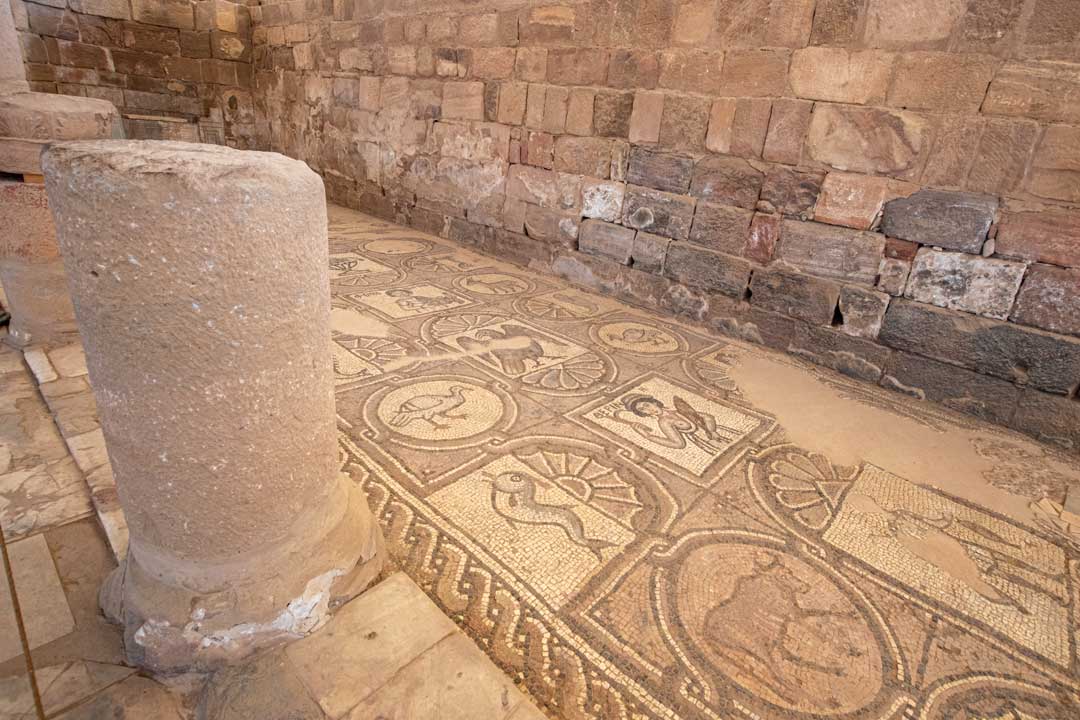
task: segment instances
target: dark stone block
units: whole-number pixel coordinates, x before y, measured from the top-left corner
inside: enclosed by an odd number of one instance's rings
[[[709,157],[699,162],[695,168],[689,192],[704,201],[720,203],[754,210],[759,196],[764,176],[743,159],[724,157]]]
[[[1042,440],[1075,451],[1080,450],[1080,400],[1051,395],[1027,389],[1021,393],[1015,414],[1010,424],[1013,428]]]
[[[633,229],[597,220],[586,220],[581,224],[578,245],[581,252],[608,257],[623,265],[629,265],[636,235]]]
[[[700,202],[697,207],[690,235],[691,241],[717,251],[733,255],[743,255],[746,247],[753,215],[752,211],[741,208],[713,203]]]
[[[854,378],[871,382],[878,382],[883,374],[890,353],[888,349],[869,341],[849,336],[831,329],[797,324],[796,331],[789,350],[793,354],[819,365],[827,367]]]
[[[813,324],[826,325],[831,324],[840,294],[840,286],[830,281],[780,269],[755,269],[750,284],[751,304],[765,310],[776,312]]]
[[[894,299],[889,306],[879,336],[880,341],[894,348],[915,353],[1022,385],[1028,385],[1048,392],[1070,395],[1080,382],[1080,341],[1009,323],[980,318],[901,299]]]
[[[674,242],[669,245],[663,274],[676,282],[697,290],[708,292],[714,292],[739,298],[743,296],[749,280],[751,267],[749,262],[743,259],[711,251],[686,243]]]
[[[685,193],[689,187],[694,168],[693,158],[680,154],[660,152],[646,147],[635,146],[631,152],[627,177],[629,183],[653,188],[669,192]]]
[[[825,172],[809,171],[798,171],[778,165],[769,171],[762,186],[760,196],[762,200],[768,202],[776,212],[806,219],[817,201],[825,176]]]
[[[694,212],[695,200],[690,197],[673,194],[634,185],[627,185],[623,211],[624,224],[635,229],[682,240],[689,238]]]
[[[889,236],[919,243],[972,253],[979,253],[986,238],[998,207],[997,198],[977,194],[931,190],[922,190],[909,197],[896,199],[885,204],[881,231]]]
[[[1007,424],[1015,407],[1019,390],[1011,383],[908,353],[896,352],[893,356],[881,381],[883,387],[898,391],[919,399],[932,401],[961,412],[998,424]]]

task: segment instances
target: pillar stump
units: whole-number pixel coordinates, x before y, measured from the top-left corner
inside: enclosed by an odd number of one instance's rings
[[[383,558],[381,534],[360,490],[339,471],[330,335],[327,224],[322,180],[304,164],[280,155],[177,142],[100,141],[55,144],[44,153],[42,164],[107,448],[130,531],[129,554],[101,591],[105,613],[123,624],[129,661],[157,673],[207,670],[319,629],[335,606],[358,593],[377,575]]]
[[[114,137],[120,132],[119,114],[111,103],[97,99],[27,92],[0,95],[0,170],[15,177],[0,180],[0,277],[11,316],[7,342],[18,347],[34,344],[65,344],[77,340],[78,334],[44,185],[40,184],[40,152],[52,140],[96,139]],[[23,177],[33,178],[37,182],[22,182]]]

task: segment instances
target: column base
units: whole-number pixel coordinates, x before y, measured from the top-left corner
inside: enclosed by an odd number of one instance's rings
[[[343,474],[323,516],[340,515],[323,526],[323,533],[311,533],[309,523],[301,523],[309,536],[290,537],[272,548],[227,563],[196,567],[179,560],[169,560],[133,542],[120,566],[113,571],[102,586],[99,599],[106,617],[123,626],[127,661],[154,674],[205,673],[238,661],[260,650],[299,639],[323,627],[335,609],[362,592],[381,572],[385,559],[384,540],[361,491]]]

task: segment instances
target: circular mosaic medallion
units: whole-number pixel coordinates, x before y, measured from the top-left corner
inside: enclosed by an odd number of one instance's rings
[[[363,245],[364,249],[370,252],[387,255],[410,255],[423,252],[431,248],[431,244],[423,240],[403,239],[381,239],[369,241]]]
[[[649,355],[659,355],[677,352],[684,348],[685,343],[672,333],[662,328],[632,321],[621,321],[599,326],[596,330],[596,336],[599,341],[611,348]]]
[[[419,440],[434,441],[458,440],[480,434],[493,428],[504,416],[503,402],[494,392],[473,383],[444,379],[414,383],[391,391],[377,405],[377,418],[394,433]]]

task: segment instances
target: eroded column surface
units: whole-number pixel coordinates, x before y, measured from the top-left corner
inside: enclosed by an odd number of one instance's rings
[[[6,341],[17,346],[70,342],[78,336],[44,185],[33,182],[22,182],[23,177],[37,177],[41,170],[39,157],[42,148],[51,140],[109,138],[119,131],[119,116],[113,104],[103,100],[39,93],[22,92],[0,96],[0,171],[11,174],[13,178],[0,180],[0,279],[12,317]]]
[[[106,141],[55,144],[43,156],[43,168],[105,438],[130,532],[129,555],[101,593],[106,613],[124,623],[128,659],[157,673],[209,669],[263,647],[307,634],[322,625],[332,607],[363,589],[379,570],[381,537],[360,491],[339,472],[332,376],[326,213],[321,179],[304,164],[279,155],[184,143]]]

